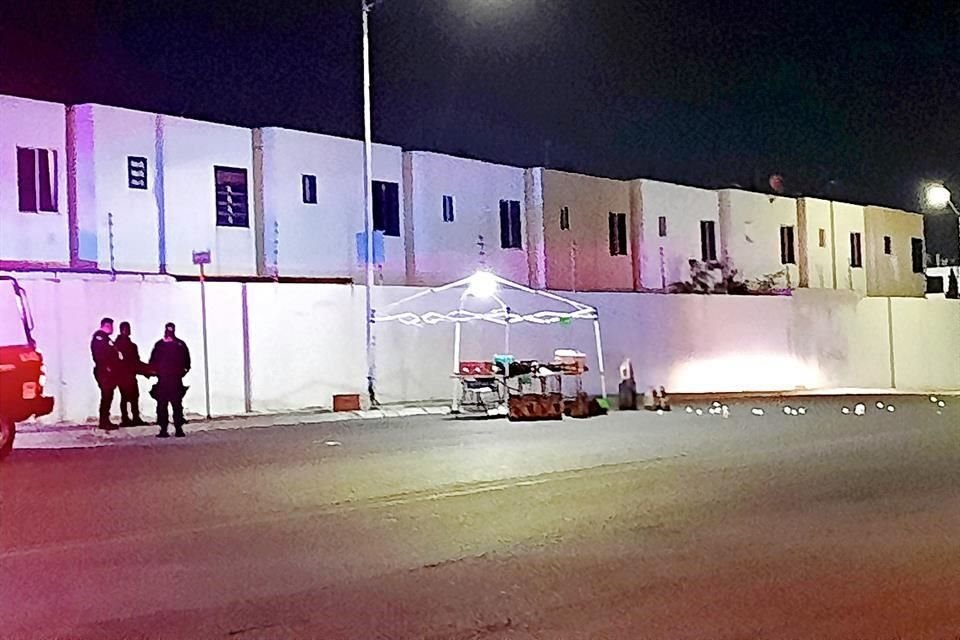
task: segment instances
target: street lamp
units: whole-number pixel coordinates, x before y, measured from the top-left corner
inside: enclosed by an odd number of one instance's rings
[[[371,407],[377,406],[375,383],[376,372],[375,359],[372,294],[372,288],[374,284],[374,269],[373,262],[374,244],[373,240],[374,226],[372,198],[372,131],[371,98],[371,74],[369,32],[369,15],[380,0],[361,0],[362,20],[363,84],[364,135],[363,158],[364,207],[365,263],[365,333],[368,395]]]
[[[937,209],[944,209],[948,207],[956,214],[960,217],[960,212],[952,201],[952,195],[950,190],[941,183],[929,183],[924,190],[924,196],[927,204],[931,207]]]

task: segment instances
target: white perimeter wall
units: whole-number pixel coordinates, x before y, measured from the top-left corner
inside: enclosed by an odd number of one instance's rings
[[[65,125],[65,110],[64,105],[4,96],[0,96],[0,262],[68,265],[70,261],[68,199],[66,172],[67,163]],[[56,151],[57,191],[58,212],[19,212],[17,147],[48,149]]]
[[[640,241],[642,256],[640,275],[642,288],[657,290],[668,287],[673,283],[690,281],[691,277],[689,259],[701,260],[700,222],[704,220],[715,221],[717,254],[721,258],[721,243],[717,192],[697,188],[647,180],[640,183],[640,214],[642,218],[642,233]],[[667,218],[667,236],[659,237],[659,219],[662,215]],[[661,247],[663,251],[663,260],[661,265]]]
[[[268,274],[275,265],[281,276],[353,277],[357,272],[355,236],[364,228],[362,141],[276,128],[260,129],[263,175],[264,251]],[[373,179],[395,182],[399,187],[401,228],[403,220],[401,149],[386,145],[373,145]],[[384,269],[385,282],[403,282],[405,278],[403,235],[399,238],[385,238],[387,259]],[[317,179],[317,204],[303,203],[302,175],[314,175]]]
[[[159,269],[159,216],[157,192],[156,116],[148,113],[97,105],[80,105],[71,108],[68,115],[69,127],[75,141],[75,175],[78,258],[82,261],[91,262],[104,271],[111,269],[111,243],[115,270],[148,273],[156,273]],[[147,189],[130,189],[128,182],[128,160],[131,156],[147,158]],[[112,213],[112,240],[110,222]]]
[[[632,358],[639,386],[664,385],[672,392],[761,391],[849,387],[886,389],[894,383],[903,390],[960,389],[960,302],[943,300],[862,298],[848,292],[805,290],[791,297],[749,297],[608,293],[574,294],[577,299],[600,307],[609,391],[616,392],[616,367],[624,357]],[[208,287],[212,413],[219,416],[244,412],[243,296],[246,288],[252,410],[269,412],[331,406],[333,393],[365,393],[363,288],[345,285],[211,283]],[[37,340],[48,361],[48,390],[58,399],[53,421],[83,421],[96,414],[97,390],[91,372],[89,340],[103,314],[131,322],[145,358],[167,320],[176,322],[195,359],[185,406],[193,414],[204,412],[199,285],[158,278],[48,280],[38,273],[20,278],[30,295],[37,326]],[[390,402],[447,398],[451,389],[453,325],[446,324],[417,328],[394,323],[377,324],[377,375],[380,400]],[[593,324],[574,320],[570,325],[515,325],[511,330],[511,350],[519,357],[550,358],[555,348],[575,347],[589,354],[595,373]],[[465,325],[462,359],[484,359],[505,349],[502,326]],[[507,293],[503,298],[518,313],[565,307],[521,294]],[[446,311],[457,308],[457,292],[426,298],[414,309]],[[418,290],[405,287],[381,287],[374,292],[377,309]],[[149,416],[154,409],[142,381],[143,406]],[[599,391],[598,377],[587,374],[587,389]],[[471,301],[468,309],[485,310]],[[892,317],[893,357],[890,346]]]
[[[483,235],[487,265],[505,278],[524,283],[529,281],[529,269],[526,249],[528,242],[523,169],[426,152],[409,152],[404,155],[409,179],[407,198],[411,205],[408,215],[408,225],[412,223],[413,251],[415,258],[415,283],[427,285],[440,285],[469,275],[479,268],[478,237]],[[501,249],[499,200],[520,201],[523,249]],[[455,211],[454,222],[443,222],[443,195],[453,195]]]
[[[253,166],[252,133],[249,129],[166,116],[162,116],[162,152],[164,191],[163,203],[167,272],[175,274],[197,274],[197,269],[191,261],[194,250],[211,250],[212,262],[207,269],[209,275],[253,275],[257,273]],[[217,227],[216,222],[216,206],[214,166],[221,166],[246,169],[249,218],[249,227]]]

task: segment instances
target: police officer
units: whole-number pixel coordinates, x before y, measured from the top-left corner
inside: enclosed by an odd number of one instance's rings
[[[139,388],[137,376],[145,373],[146,365],[141,360],[138,347],[131,337],[131,324],[125,321],[119,324],[119,335],[115,342],[115,347],[119,356],[119,361],[117,382],[120,394],[120,406],[122,419],[121,426],[141,426],[145,424],[141,419],[139,408]]]
[[[117,428],[110,420],[110,416],[114,394],[117,384],[117,379],[119,358],[111,338],[114,328],[113,319],[106,317],[101,320],[100,329],[93,334],[91,342],[91,352],[94,363],[94,376],[100,391],[99,416],[99,428],[106,430],[113,430]]]
[[[154,396],[157,401],[157,414],[160,431],[157,436],[161,438],[169,437],[168,428],[169,420],[168,405],[172,406],[175,437],[184,437],[183,427],[184,421],[182,401],[186,391],[182,381],[191,368],[191,362],[189,350],[186,344],[176,336],[174,323],[166,323],[164,337],[156,343],[152,351],[149,364],[158,381],[154,389]]]

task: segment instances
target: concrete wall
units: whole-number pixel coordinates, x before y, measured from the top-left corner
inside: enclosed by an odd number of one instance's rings
[[[834,244],[831,202],[812,198],[799,198],[797,202],[798,224],[799,280],[801,287],[818,288],[836,288],[834,266]]]
[[[658,290],[667,288],[673,283],[690,280],[689,260],[702,258],[700,221],[713,221],[716,226],[716,249],[719,258],[721,248],[718,197],[716,192],[702,189],[648,180],[636,181],[639,195],[637,214],[641,221],[637,243],[642,256],[639,271],[641,289]],[[661,238],[659,220],[662,215],[666,220],[666,235]]]
[[[545,276],[547,288],[560,290],[629,291],[634,289],[633,262],[633,248],[629,239],[632,222],[630,186],[627,182],[550,170],[542,170],[543,218],[545,257]],[[627,255],[611,255],[608,217],[611,212],[627,214]],[[565,206],[569,211],[569,229],[560,229],[560,212]]]
[[[164,232],[167,272],[175,274],[197,274],[197,269],[192,262],[193,250],[211,250],[212,260],[206,271],[212,275],[253,275],[257,274],[256,221],[253,192],[253,169],[252,132],[248,129],[161,115]],[[217,226],[214,166],[222,166],[246,170],[249,219],[249,227]]]
[[[960,389],[960,301],[863,298],[852,292],[803,289],[788,297],[693,296],[625,293],[579,293],[572,296],[600,309],[609,389],[615,389],[617,365],[626,357],[632,358],[640,386],[663,385],[673,392],[766,391],[830,388],[929,390]],[[248,401],[252,410],[268,412],[330,406],[333,393],[364,393],[365,383],[363,288],[346,285],[211,283],[208,288],[212,412],[216,415],[242,414]],[[95,416],[97,391],[91,372],[89,338],[103,314],[133,322],[134,335],[145,357],[167,321],[174,321],[195,356],[185,405],[192,414],[204,413],[203,374],[199,285],[153,276],[121,276],[113,283],[106,277],[33,273],[20,277],[31,298],[37,327],[36,338],[47,359],[48,390],[58,399],[53,421],[82,421]],[[382,321],[376,325],[378,397],[386,402],[447,398],[452,388],[453,325],[415,327]],[[577,348],[590,355],[592,371],[585,380],[588,391],[599,392],[592,322],[574,321],[565,325],[515,324],[510,330],[511,351],[518,357],[550,358],[556,348]],[[464,326],[462,359],[482,359],[505,350],[505,329],[499,325],[477,323]],[[501,295],[516,313],[567,309],[560,303],[506,290]],[[407,310],[449,312],[458,307],[460,291],[421,298]],[[376,308],[389,313],[388,304],[419,290],[407,287],[378,287],[374,292]],[[490,309],[470,298],[466,307],[477,312]],[[144,394],[143,406],[149,416],[154,407]],[[244,344],[244,317],[250,339]],[[140,383],[145,395],[150,383]]]
[[[837,289],[841,289],[854,291],[862,295],[866,295],[867,288],[866,263],[866,238],[863,206],[837,202],[832,202],[833,214],[833,232],[836,255],[835,261]],[[861,250],[864,266],[856,267],[852,266],[852,253],[851,236],[854,232],[860,234],[861,240]]]
[[[89,104],[71,107],[68,112],[68,136],[73,147],[70,176],[73,212],[76,226],[76,248],[78,261],[105,270],[157,273],[159,269],[159,208],[156,115],[106,106]],[[128,162],[131,157],[146,159],[146,189],[131,187],[128,178]]]
[[[358,273],[355,237],[364,227],[362,142],[356,140],[276,128],[264,128],[255,132],[255,152],[260,170],[264,241],[263,248],[266,273],[290,276],[355,277]],[[373,156],[373,179],[402,184],[401,150],[397,147],[375,144]],[[405,278],[403,233],[400,238],[386,238],[386,259],[384,277],[386,282],[403,283]],[[304,203],[301,179],[305,174],[317,177],[317,203]],[[403,214],[401,201],[401,227]]]
[[[889,299],[892,316],[892,328],[896,384],[899,389],[952,389],[957,387],[960,375],[960,303],[956,300],[931,300],[919,298],[895,298]]]
[[[505,278],[527,284],[529,279],[527,227],[523,169],[426,152],[406,152],[404,159],[408,179],[406,183],[407,225],[410,230],[409,257],[413,268],[411,282],[426,285],[440,285],[469,275],[480,267],[479,236],[483,237],[486,266]],[[512,200],[521,202],[521,227],[523,247],[515,249],[501,249],[500,200]],[[453,195],[454,207],[454,222],[443,222],[443,198]]]
[[[866,206],[864,210],[865,226],[864,253],[867,295],[874,296],[892,296],[919,297],[925,294],[925,279],[923,273],[914,273],[912,266],[911,238],[924,239],[923,215],[875,206]],[[885,253],[884,237],[890,237],[892,246],[890,255]]]
[[[67,155],[65,129],[65,109],[62,105],[0,95],[0,263],[68,265],[70,261],[68,194],[66,177]],[[17,147],[52,150],[56,153],[56,212],[23,212],[19,211]]]
[[[797,264],[784,265],[781,261],[780,241],[781,227],[792,225],[795,229],[795,239],[799,234],[796,201],[791,198],[734,190],[719,191],[722,253],[745,280],[757,280],[780,272],[784,273],[776,280],[779,286],[797,287],[799,283],[799,247],[795,240]]]

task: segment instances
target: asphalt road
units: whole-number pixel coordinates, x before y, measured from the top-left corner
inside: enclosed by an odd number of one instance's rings
[[[137,638],[506,639],[958,638],[960,625],[960,400],[950,399],[942,410],[925,398],[893,399],[897,411],[878,410],[870,399],[865,417],[840,413],[855,400],[790,401],[806,415],[786,416],[778,404],[731,405],[731,417],[687,414],[682,406],[666,416],[630,412],[592,420],[526,424],[424,418],[201,433],[183,440],[145,440],[101,449],[18,451],[0,467],[0,638]]]

